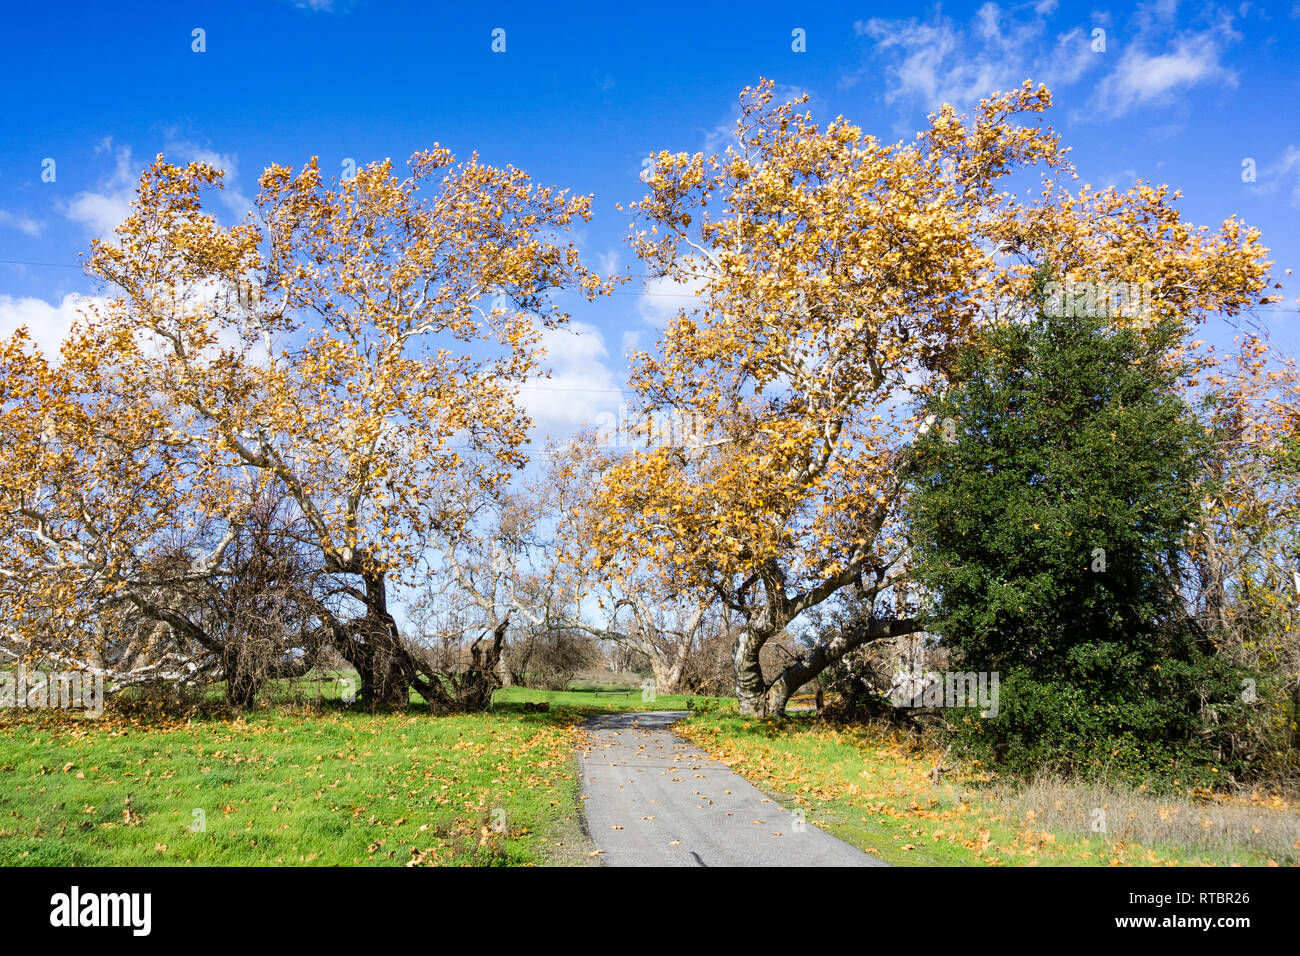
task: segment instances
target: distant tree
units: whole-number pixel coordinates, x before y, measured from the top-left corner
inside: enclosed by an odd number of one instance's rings
[[[550,517],[552,538],[545,552],[549,565],[544,592],[548,599],[542,610],[550,627],[578,632],[627,650],[652,673],[657,694],[678,693],[690,658],[707,628],[712,601],[709,594],[693,587],[679,587],[656,571],[651,561],[639,559],[635,553],[623,553],[616,562],[601,554],[599,512],[593,503],[603,474],[618,454],[604,445],[598,433],[585,429],[564,443],[548,446],[545,471],[532,487],[536,506]],[[607,574],[601,571],[603,564],[611,565]]]

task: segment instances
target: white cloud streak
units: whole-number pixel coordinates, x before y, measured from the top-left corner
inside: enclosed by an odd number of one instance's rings
[[[38,237],[42,228],[42,224],[25,214],[11,213],[0,209],[0,226],[13,228],[31,237]]]
[[[1056,23],[1059,10],[1054,0],[1009,7],[987,1],[966,24],[960,24],[937,9],[929,20],[872,18],[855,23],[856,33],[870,41],[876,60],[884,63],[886,79],[885,101],[904,110],[919,106],[929,111],[947,102],[966,110],[995,91],[1017,88],[1027,78],[1055,90],[1076,84],[1093,73],[1099,77],[1089,102],[1093,114],[1113,118],[1145,106],[1165,104],[1189,88],[1213,84],[1234,89],[1238,76],[1222,62],[1225,49],[1241,37],[1232,27],[1232,15],[1207,7],[1201,14],[1178,14],[1176,1],[1164,0],[1140,5],[1127,32],[1115,29],[1108,13],[1092,12],[1088,23]],[[864,70],[843,79],[844,85],[854,85],[868,73]]]

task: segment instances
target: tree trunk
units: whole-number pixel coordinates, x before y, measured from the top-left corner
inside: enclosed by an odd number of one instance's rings
[[[227,705],[234,710],[248,710],[254,706],[261,684],[261,679],[248,664],[243,647],[236,646],[225,648],[223,667],[227,689],[225,694]]]
[[[860,620],[842,630],[830,640],[816,646],[808,654],[783,669],[772,682],[766,693],[766,712],[775,715],[783,714],[790,697],[803,685],[816,678],[828,667],[838,661],[849,651],[873,642],[914,633],[921,629],[919,621],[910,618]]]
[[[359,673],[361,704],[370,710],[406,709],[410,703],[410,691],[415,688],[425,699],[431,710],[438,712],[482,711],[490,708],[493,693],[502,683],[499,671],[509,616],[495,627],[491,643],[484,646],[482,637],[471,646],[471,666],[459,676],[440,671],[414,656],[402,640],[394,619],[387,609],[385,579],[382,572],[363,572],[366,610],[364,617],[345,623],[335,622],[333,642],[339,652]]]
[[[766,697],[766,710],[767,714],[778,717],[783,715],[789,700],[805,682],[799,679],[794,669],[798,665],[792,665],[781,671],[768,689]]]
[[[360,696],[363,706],[373,711],[383,709],[403,709],[408,706],[413,670],[410,654],[402,643],[394,620],[388,612],[386,602],[386,583],[382,573],[363,574],[366,602],[366,615],[350,628],[350,662],[358,671],[361,683]]]
[[[689,650],[689,643],[684,641],[677,646],[668,650],[660,646],[647,645],[646,652],[649,659],[654,677],[656,694],[676,694],[680,688],[681,677]]]
[[[476,639],[470,649],[471,663],[469,668],[457,683],[457,700],[461,709],[468,711],[485,711],[490,709],[494,691],[501,686],[499,667],[509,620],[508,616],[494,627],[492,642],[485,647],[481,647],[483,637]]]
[[[1291,696],[1291,717],[1292,721],[1291,746],[1300,750],[1300,674],[1296,681],[1293,685]]]
[[[732,659],[739,713],[743,716],[764,717],[767,713],[767,695],[759,655],[766,638],[744,627],[738,634],[733,644]]]
[[[406,708],[409,701],[409,685],[389,648],[378,647],[366,655],[364,667],[358,667],[361,679],[360,700],[370,711]],[[383,643],[385,638],[380,638],[378,642]]]

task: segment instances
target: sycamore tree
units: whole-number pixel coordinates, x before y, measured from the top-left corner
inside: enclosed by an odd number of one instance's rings
[[[1284,355],[1261,334],[1249,333],[1239,336],[1235,353],[1224,355],[1210,354],[1201,403],[1215,452],[1207,461],[1196,549],[1198,572],[1193,598],[1199,613],[1212,628],[1258,635],[1272,626],[1265,620],[1274,612],[1290,611],[1300,587],[1300,429],[1300,374],[1294,360]]]
[[[487,495],[475,484],[457,480],[428,498],[432,502],[456,501],[454,512],[465,519],[434,538],[427,554],[425,582],[416,610],[426,640],[458,654],[463,647],[485,679],[473,685],[483,694],[507,680],[523,680],[529,663],[558,648],[585,647],[598,640],[617,644],[645,657],[655,677],[655,689],[662,694],[675,692],[710,602],[664,591],[658,578],[643,568],[633,577],[618,581],[592,573],[594,551],[589,525],[591,492],[609,453],[594,432],[585,431],[564,442],[548,441],[538,472],[532,478]]]
[[[1210,312],[1234,312],[1258,301],[1268,267],[1255,232],[1230,219],[1216,233],[1183,224],[1168,189],[1140,183],[1130,191],[1073,189],[1074,172],[1056,135],[1043,121],[1051,95],[1033,84],[984,100],[971,119],[945,105],[912,142],[884,143],[839,117],[823,129],[795,104],[775,105],[770,81],[743,92],[735,142],[720,155],[659,152],[631,241],[654,272],[698,289],[696,303],[669,322],[654,353],[635,354],[631,381],[644,414],[681,414],[706,423],[704,433],[623,454],[606,472],[596,501],[603,572],[624,575],[631,560],[649,559],[673,586],[705,589],[744,622],[731,651],[739,706],[744,715],[780,713],[792,692],[856,646],[917,631],[914,617],[893,612],[890,596],[910,575],[899,513],[919,406],[943,386],[954,360],[977,341],[982,321],[1022,311],[1038,270],[1047,263],[1062,282],[1154,290],[1144,298],[1121,297],[1117,322],[1170,315],[1192,322]],[[854,626],[812,645],[803,656],[765,674],[759,659],[762,648],[803,613],[850,590],[867,610]]]
[[[673,592],[642,561],[629,576],[600,575],[593,568],[599,556],[592,534],[590,502],[595,488],[612,452],[598,434],[586,429],[564,442],[548,441],[537,473],[528,480],[485,497],[478,488],[462,483],[444,492],[460,501],[458,512],[468,518],[453,534],[445,534],[430,548],[424,607],[460,612],[452,626],[475,637],[503,680],[522,675],[528,654],[545,646],[580,646],[596,640],[617,644],[647,659],[659,693],[676,693],[687,660],[711,604],[704,595]],[[510,632],[508,661],[502,656]]]
[[[196,486],[192,479],[200,468],[196,449],[173,430],[170,412],[156,403],[130,401],[125,383],[104,356],[108,343],[94,340],[65,345],[62,359],[40,355],[22,328],[0,346],[0,487],[4,532],[0,537],[0,603],[5,614],[0,648],[9,659],[91,671],[119,688],[159,678],[182,683],[205,674],[202,658],[207,634],[177,608],[181,594],[207,582],[236,538],[231,526],[205,519],[195,501],[203,492],[223,494],[215,485]]]
[[[1196,532],[1188,546],[1191,567],[1183,585],[1190,608],[1226,657],[1258,676],[1243,689],[1257,719],[1234,743],[1239,755],[1278,777],[1294,775],[1300,756],[1300,568],[1300,369],[1261,332],[1242,333],[1232,354],[1216,355],[1205,375],[1202,409],[1212,445],[1200,483],[1200,508]]]
[[[393,584],[413,582],[430,541],[465,523],[456,499],[435,494],[452,477],[490,494],[521,464],[528,420],[517,399],[519,383],[540,372],[542,330],[567,320],[553,294],[568,291],[595,297],[604,287],[561,234],[590,215],[590,199],[536,185],[520,170],[456,161],[445,148],[414,154],[408,175],[398,175],[389,161],[373,164],[342,183],[326,183],[314,158],[299,170],[273,165],[261,176],[256,216],[226,228],[205,210],[206,191],[221,185],[223,173],[203,163],[174,166],[160,157],[142,175],[132,213],[109,241],[95,241],[88,270],[105,284],[105,296],[81,318],[58,358],[39,356],[21,337],[6,344],[4,358],[22,373],[5,384],[5,441],[16,451],[0,465],[6,527],[3,573],[14,643],[42,644],[41,617],[77,619],[69,632],[83,636],[104,607],[121,599],[183,631],[184,623],[164,615],[167,578],[149,577],[162,555],[173,579],[208,575],[218,567],[259,495],[269,486],[287,498],[324,578],[314,611],[331,646],[360,673],[362,698],[369,706],[404,705],[413,687],[435,705],[456,706],[439,674],[405,643],[388,605]]]
[[[465,518],[434,539],[428,554],[426,582],[419,604],[428,618],[444,618],[443,627],[431,632],[458,654],[466,642],[471,667],[454,681],[458,693],[487,707],[492,692],[513,677],[505,654],[507,633],[525,631],[530,637],[543,628],[549,593],[546,575],[532,563],[539,552],[539,527],[544,517],[537,500],[526,491],[503,488],[485,496],[477,483],[460,480],[449,486],[438,500],[455,500],[457,513]]]
[[[550,629],[582,633],[628,650],[648,661],[656,694],[679,693],[688,662],[709,623],[713,600],[705,589],[660,575],[649,556],[633,549],[611,560],[599,528],[597,501],[604,475],[620,457],[620,436],[601,430],[583,430],[564,443],[548,447],[545,472],[533,485],[534,500],[550,521],[550,538],[545,544],[547,582],[540,592],[548,598],[542,610]]]

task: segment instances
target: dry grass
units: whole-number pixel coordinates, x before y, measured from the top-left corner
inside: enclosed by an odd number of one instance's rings
[[[1042,829],[1084,835],[1104,835],[1124,843],[1166,847],[1212,856],[1227,855],[1237,847],[1255,850],[1274,860],[1295,859],[1300,847],[1300,806],[1281,797],[1254,793],[1241,796],[1155,796],[1144,792],[1097,783],[1086,783],[1045,776],[1030,783],[997,787],[990,795],[1007,813]]]

